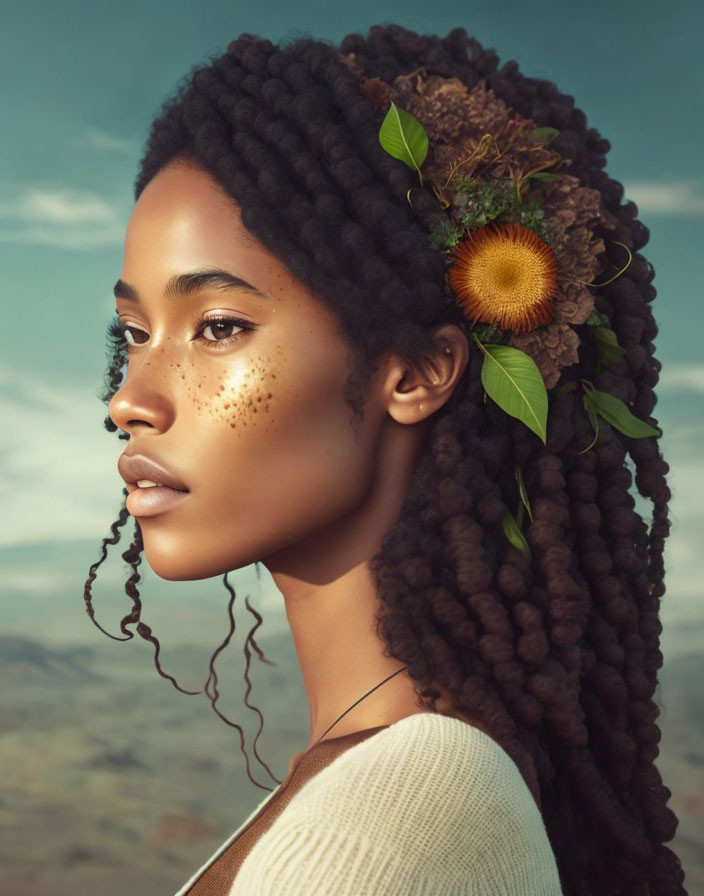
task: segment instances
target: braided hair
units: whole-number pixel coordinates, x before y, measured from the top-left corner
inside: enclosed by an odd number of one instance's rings
[[[663,549],[669,531],[667,467],[656,437],[630,438],[603,422],[592,450],[580,453],[594,435],[577,390],[551,394],[546,444],[483,396],[479,353],[474,352],[451,398],[438,412],[397,522],[370,563],[378,594],[377,631],[389,654],[406,665],[420,699],[433,712],[442,686],[457,714],[484,727],[512,756],[541,809],[566,896],[679,896],[686,893],[680,859],[663,844],[674,837],[678,822],[655,762],[661,735],[655,693],[661,666],[659,606],[665,591]],[[502,101],[538,125],[560,130],[552,146],[572,161],[571,173],[602,195],[603,204],[619,221],[615,232],[606,233],[606,257],[620,265],[616,239],[634,252],[630,268],[596,294],[596,309],[609,319],[625,358],[595,374],[595,347],[582,339],[579,363],[565,370],[565,380],[589,375],[597,388],[621,398],[640,419],[652,414],[661,363],[654,357],[653,266],[638,252],[650,238],[633,201],[622,204],[623,186],[602,171],[610,145],[551,81],[522,76],[514,60],[498,68],[498,55],[458,27],[441,39],[389,25],[345,37],[339,46],[305,37],[282,44],[242,33],[221,56],[193,69],[163,106],[151,129],[135,185],[135,197],[170,160],[188,160],[210,173],[241,208],[243,224],[333,311],[355,355],[344,398],[358,415],[363,413],[365,391],[380,353],[389,347],[415,362],[440,323],[467,324],[445,292],[443,256],[428,245],[427,225],[438,204],[429,189],[415,189],[412,208],[406,199],[414,174],[382,149],[377,138],[381,116],[339,55],[353,53],[358,70],[387,83],[422,66],[428,74],[458,78],[471,90],[482,78]],[[501,519],[518,501],[514,464],[521,464],[532,513],[526,532],[531,560],[509,542],[501,531]],[[137,570],[142,544],[137,521],[133,542],[123,556],[134,570],[125,587],[134,609],[120,624],[137,623],[137,633],[155,643],[156,669],[166,677],[158,662],[159,643],[141,620]],[[112,352],[102,397],[107,403],[119,386],[126,350],[114,325],[108,332]],[[90,590],[96,571],[129,515],[123,507],[85,584],[86,607],[93,620]],[[220,717],[213,660],[232,635],[232,629],[212,658],[206,692]],[[632,483],[653,505],[649,525],[636,509]],[[262,620],[246,602],[258,621],[244,644],[248,676],[250,643],[267,663],[252,634]]]

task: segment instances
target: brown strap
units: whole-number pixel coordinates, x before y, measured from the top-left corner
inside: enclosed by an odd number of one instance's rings
[[[383,725],[317,743],[303,756],[293,771],[258,813],[223,853],[210,865],[203,872],[187,892],[187,896],[228,896],[233,883],[242,863],[258,840],[270,827],[293,797],[307,781],[327,766],[343,752],[388,726]]]

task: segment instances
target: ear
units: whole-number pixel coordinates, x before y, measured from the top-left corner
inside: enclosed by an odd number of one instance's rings
[[[417,365],[412,365],[398,354],[392,353],[388,360],[383,392],[388,413],[396,421],[403,424],[418,423],[428,418],[449,400],[469,361],[469,344],[465,333],[455,324],[446,324],[436,330],[430,346],[426,349]]]

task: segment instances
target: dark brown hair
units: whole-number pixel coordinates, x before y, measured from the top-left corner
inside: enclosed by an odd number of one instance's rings
[[[484,727],[512,756],[541,809],[566,895],[672,896],[684,894],[684,874],[677,856],[663,844],[673,838],[678,823],[657,767],[660,709],[654,698],[661,666],[659,606],[664,592],[663,545],[669,532],[667,471],[656,437],[630,438],[602,421],[595,446],[581,454],[594,435],[578,391],[550,392],[547,444],[483,396],[480,353],[475,352],[451,399],[438,413],[398,521],[371,562],[379,597],[378,632],[389,654],[405,664],[426,707],[436,712],[437,684],[448,690],[458,713]],[[621,267],[620,240],[634,252],[630,268],[596,294],[596,309],[607,316],[626,354],[598,373],[591,341],[581,340],[579,363],[564,370],[561,384],[588,376],[595,386],[627,402],[635,416],[652,421],[660,363],[654,356],[653,267],[639,251],[650,238],[633,201],[622,204],[623,186],[602,171],[610,145],[551,81],[524,77],[513,60],[498,68],[498,55],[458,28],[443,38],[419,35],[392,24],[345,37],[339,48],[307,37],[281,45],[244,33],[220,56],[192,70],[152,125],[135,186],[135,197],[170,160],[186,158],[209,172],[241,206],[244,225],[334,311],[357,359],[344,395],[359,415],[375,359],[389,346],[414,361],[439,323],[467,324],[445,293],[442,252],[429,248],[427,225],[438,204],[430,191],[417,188],[412,209],[405,197],[415,176],[378,144],[381,115],[338,54],[353,52],[363,74],[388,82],[422,66],[430,74],[460,78],[471,90],[482,78],[500,99],[523,116],[560,131],[552,146],[573,162],[569,172],[600,193],[619,226],[604,235],[609,261]],[[534,518],[525,529],[532,560],[507,541],[500,524],[506,511],[517,506],[516,463],[521,465]],[[156,669],[175,684],[158,664],[159,642],[140,619],[139,572],[141,534],[136,520],[134,540],[123,556],[134,570],[125,587],[134,604],[120,628],[135,622],[138,634],[154,643]],[[120,384],[126,356],[114,325],[103,399],[108,402]],[[85,584],[86,607],[94,622],[89,590],[109,544],[116,544],[129,515],[123,507]],[[232,635],[232,629],[212,658],[206,691],[215,709],[218,694],[213,661]],[[636,510],[632,484],[653,506],[649,523]],[[262,619],[258,619],[245,644],[247,682],[250,643],[266,662],[252,635]]]

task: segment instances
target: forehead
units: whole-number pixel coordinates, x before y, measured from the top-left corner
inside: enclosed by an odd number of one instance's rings
[[[126,247],[135,244],[171,243],[174,247],[187,245],[198,251],[215,251],[227,253],[235,245],[267,252],[265,248],[243,225],[239,206],[210,174],[194,165],[176,161],[170,163],[155,175],[142,192],[134,208],[127,227]]]
[[[274,300],[272,311],[284,305],[292,311],[305,312],[307,318],[328,331],[338,330],[337,320],[325,302],[294,276],[285,263],[272,253],[243,225],[239,205],[209,173],[198,167],[178,160],[170,163],[154,176],[141,193],[128,223],[125,241],[122,280],[144,295],[162,295],[172,278],[195,271],[220,270],[247,282]]]

